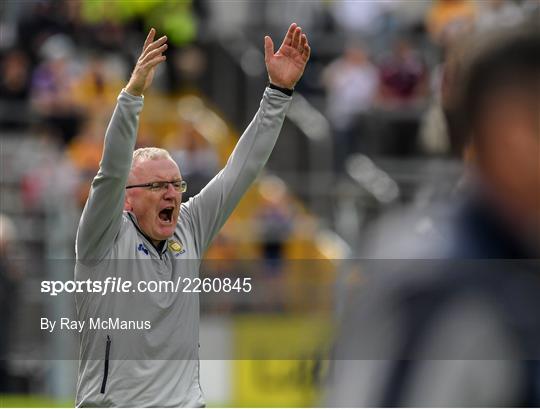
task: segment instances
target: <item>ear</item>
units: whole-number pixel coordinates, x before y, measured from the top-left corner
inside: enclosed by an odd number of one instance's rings
[[[130,199],[128,194],[125,195],[124,206],[124,211],[131,211],[133,210],[132,206],[130,202]]]

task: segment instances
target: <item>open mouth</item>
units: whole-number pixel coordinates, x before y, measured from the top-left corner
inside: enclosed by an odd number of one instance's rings
[[[174,207],[168,207],[161,210],[158,215],[159,219],[164,222],[169,223],[172,221]]]

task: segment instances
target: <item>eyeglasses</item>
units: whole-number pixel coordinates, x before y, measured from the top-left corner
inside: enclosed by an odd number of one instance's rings
[[[153,192],[164,191],[168,189],[168,185],[171,184],[176,191],[183,193],[187,191],[187,182],[182,180],[182,181],[179,180],[175,181],[166,181],[152,182],[143,184],[133,185],[127,186],[126,189],[137,188],[137,187],[146,188]]]

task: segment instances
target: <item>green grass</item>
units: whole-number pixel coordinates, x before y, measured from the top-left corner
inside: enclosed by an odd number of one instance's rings
[[[0,395],[0,408],[5,408],[9,407],[16,408],[34,408],[38,407],[61,408],[74,407],[74,401],[70,399],[58,400],[46,396],[34,395],[13,395],[10,394],[6,395]]]

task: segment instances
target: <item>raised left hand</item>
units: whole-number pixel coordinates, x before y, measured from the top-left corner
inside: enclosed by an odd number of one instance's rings
[[[275,85],[283,88],[292,89],[301,77],[310,55],[311,50],[307,40],[306,35],[302,33],[302,29],[293,22],[289,28],[281,46],[275,54],[273,40],[268,36],[265,37],[265,62],[270,82]]]

